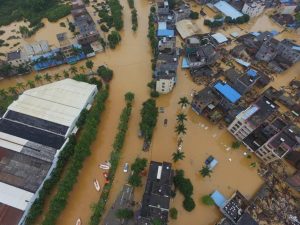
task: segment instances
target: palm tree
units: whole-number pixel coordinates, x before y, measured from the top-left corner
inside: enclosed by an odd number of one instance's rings
[[[172,159],[174,163],[175,163],[180,160],[183,160],[185,157],[184,152],[178,150],[172,154]]]
[[[26,84],[26,86],[30,88],[34,88],[35,86],[35,82],[32,80],[28,80]]]
[[[182,123],[187,120],[187,118],[186,114],[182,113],[178,113],[180,114],[177,114],[177,119],[178,123]]]
[[[71,66],[69,69],[70,73],[74,75],[73,76],[77,74],[78,72],[78,70],[76,66]]]
[[[17,89],[20,91],[25,89],[25,86],[22,82],[18,82],[16,85]]]
[[[211,177],[212,170],[210,170],[208,166],[203,166],[201,170],[199,171],[202,177],[206,177],[207,176]]]
[[[9,87],[8,90],[8,92],[12,94],[13,95],[17,95],[18,91],[17,93],[17,88],[15,87]]]
[[[38,74],[36,74],[34,79],[36,82],[40,82],[42,80],[42,76]]]
[[[94,62],[90,60],[87,60],[86,63],[86,67],[91,70],[91,74],[93,72],[92,69],[94,65]]]
[[[60,80],[61,76],[59,73],[55,73],[57,74],[54,74],[54,78],[56,81]]]
[[[6,98],[8,93],[7,92],[5,89],[0,89],[0,96],[5,99]]]
[[[85,74],[85,69],[86,69],[83,65],[78,68],[83,72],[81,73]]]
[[[178,135],[182,134],[186,134],[186,132],[187,128],[183,125],[185,124],[179,124],[175,127],[175,131]]]
[[[187,107],[190,103],[188,99],[186,98],[188,97],[181,97],[178,103],[180,106],[181,104],[181,108]]]
[[[44,73],[43,79],[48,82],[51,82],[52,78],[47,72],[45,75]]]
[[[64,70],[63,69],[63,74],[64,78],[69,78],[69,74],[68,71]]]

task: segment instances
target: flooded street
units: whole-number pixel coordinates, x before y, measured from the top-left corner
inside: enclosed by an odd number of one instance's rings
[[[148,17],[150,5],[146,0],[135,1],[135,6],[137,10],[139,27],[135,34],[131,29],[131,15],[127,0],[122,0],[124,19],[124,28],[121,33],[122,39],[121,43],[116,49],[97,54],[92,60],[95,62],[94,69],[103,64],[107,64],[114,72],[114,76],[110,86],[110,93],[95,142],[92,146],[92,154],[85,161],[78,177],[78,181],[70,194],[67,206],[57,221],[58,225],[74,225],[78,217],[82,218],[83,225],[87,225],[91,214],[91,206],[98,201],[101,194],[94,189],[93,181],[96,177],[102,187],[104,183],[104,178],[98,165],[108,159],[111,151],[119,120],[119,116],[124,106],[124,94],[129,91],[135,93],[135,100],[121,159],[107,205],[107,208],[111,207],[119,192],[127,181],[127,174],[123,174],[123,166],[125,162],[132,163],[137,156],[145,157],[149,160],[164,161],[171,161],[172,155],[177,146],[177,136],[174,131],[176,120],[176,114],[181,111],[180,107],[177,103],[180,97],[186,96],[191,100],[190,94],[193,89],[198,90],[204,88],[192,82],[186,70],[178,69],[178,81],[173,91],[169,94],[158,98],[157,105],[164,108],[165,112],[159,114],[157,126],[155,130],[151,147],[149,152],[142,152],[142,140],[137,137],[140,118],[140,111],[142,102],[149,98],[149,89],[146,84],[151,81],[151,50],[147,39],[148,25]],[[176,163],[172,166],[177,169],[184,169],[186,177],[191,179],[194,189],[193,197],[196,203],[196,209],[189,213],[184,210],[182,206],[183,196],[178,192],[175,200],[171,202],[171,207],[176,207],[179,213],[177,220],[171,220],[169,225],[213,225],[222,215],[216,206],[204,206],[200,201],[201,197],[217,190],[229,198],[237,189],[249,199],[256,192],[263,182],[257,174],[257,168],[250,168],[250,164],[258,160],[253,154],[251,160],[242,155],[246,151],[244,147],[234,151],[231,146],[234,139],[225,128],[221,130],[216,126],[211,124],[204,118],[196,115],[191,109],[182,110],[188,115],[187,128],[187,133],[184,137],[183,148],[186,158],[182,161]],[[47,39],[50,45],[57,45],[55,33],[66,32],[67,28],[60,27],[58,23],[46,23],[46,27],[37,32],[29,41]],[[276,77],[276,81],[270,84],[277,88],[286,84],[295,77],[299,76],[300,62],[291,69]],[[211,154],[219,161],[210,178],[202,178],[198,172],[204,164],[205,159]],[[35,73],[25,76],[14,77],[0,81],[0,88],[7,88],[14,85],[18,82],[25,82],[29,80],[34,80]],[[267,27],[262,25],[259,19],[248,26],[251,31],[266,30]],[[54,74],[70,67],[66,65],[45,71],[40,74],[48,73]],[[144,186],[136,189],[135,193],[136,201],[140,201],[144,190]],[[163,123],[164,119],[169,119],[166,128]],[[84,60],[76,65],[78,67],[85,64]],[[42,221],[41,217],[37,225]]]

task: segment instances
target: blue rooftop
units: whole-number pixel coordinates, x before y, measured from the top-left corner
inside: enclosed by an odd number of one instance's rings
[[[189,64],[187,59],[185,56],[182,61],[182,68],[184,69],[189,68]]]
[[[211,197],[217,206],[221,208],[227,200],[220,192],[216,191],[212,193],[211,196]]]
[[[253,69],[249,69],[247,72],[247,75],[251,77],[256,77],[257,75],[257,71]]]
[[[213,86],[219,92],[226,98],[231,102],[234,103],[238,101],[241,97],[241,96],[237,91],[227,84],[225,83],[219,82]]]
[[[216,7],[216,8],[226,16],[228,16],[232,18],[233,19],[235,19],[244,15],[232,6],[226,2],[224,1],[220,1],[213,5]]]
[[[157,31],[157,36],[162,37],[174,37],[174,30],[164,29],[163,30],[161,29]]]

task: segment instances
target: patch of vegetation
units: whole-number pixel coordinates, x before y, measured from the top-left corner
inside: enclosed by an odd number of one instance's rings
[[[130,117],[132,109],[132,105],[134,98],[134,94],[130,92],[126,94],[125,93],[125,97],[126,105],[122,112],[120,116],[120,120],[118,128],[118,132],[116,136],[115,135],[115,140],[113,144],[113,150],[111,153],[110,157],[111,169],[110,167],[108,178],[109,178],[109,182],[104,185],[101,195],[98,201],[94,206],[93,208],[93,212],[89,222],[89,225],[98,225],[102,216],[104,212],[105,206],[109,196],[115,174],[119,163],[121,152],[121,150],[124,144],[125,138],[126,133],[128,129],[128,124]]]
[[[199,18],[199,13],[197,12],[191,11],[190,15],[188,16],[192,19],[195,20]]]
[[[193,192],[193,186],[190,180],[190,179],[184,177],[184,171],[182,170],[176,170],[175,173],[173,180],[175,187],[176,188],[177,188],[184,197],[183,205],[184,209],[190,212],[191,211],[195,208],[195,203],[191,196],[192,196]]]
[[[142,135],[146,141],[151,141],[154,129],[156,125],[157,121],[158,113],[158,109],[156,106],[156,101],[153,99],[149,99],[143,103],[143,107],[141,111],[141,115],[142,119],[139,125]]]
[[[129,178],[129,179],[128,183],[134,187],[138,187],[141,186],[142,182],[141,178],[141,173],[145,168],[147,165],[147,160],[144,158],[136,158],[135,162],[131,165],[132,174]]]
[[[0,36],[4,34],[6,32],[4,30],[0,30]]]
[[[127,0],[130,8],[132,9],[135,8],[134,4],[134,0]]]
[[[113,49],[118,45],[121,40],[121,38],[120,34],[116,31],[112,31],[108,36],[108,41],[109,47]]]
[[[112,19],[114,26],[118,32],[119,31],[123,28],[124,23],[122,17],[123,16],[122,12],[123,8],[120,3],[119,0],[108,0],[108,4],[110,8],[111,12]]]
[[[208,206],[210,206],[214,205],[214,202],[210,195],[204,195],[203,197],[202,195],[201,201],[202,203]]]
[[[238,17],[235,19],[232,18],[227,16],[226,18],[225,16],[224,22],[228,24],[241,24],[249,22],[250,18],[250,16],[246,14],[245,14],[242,16]]]
[[[131,12],[132,27],[132,30],[135,31],[136,31],[138,26],[137,11],[136,9],[132,9]]]
[[[242,143],[239,141],[234,141],[232,144],[232,148],[235,149],[241,148],[240,147]]]
[[[97,127],[99,123],[101,118],[101,114],[104,110],[105,106],[104,105],[106,100],[108,96],[108,88],[100,91],[95,97],[94,104],[91,110],[86,119],[86,122],[83,127],[81,133],[74,150],[74,154],[67,170],[66,174],[60,182],[57,192],[53,198],[50,203],[48,212],[46,213],[44,221],[43,220],[42,225],[53,225],[65,207],[66,206],[69,194],[72,190],[75,183],[80,170],[86,157],[90,155],[90,146],[96,138],[97,131]]]
[[[176,220],[178,216],[178,212],[176,208],[172,208],[169,210],[169,214],[171,218],[172,219]]]
[[[133,218],[134,214],[133,210],[129,209],[118,209],[116,213],[116,217],[120,219],[129,219]]]
[[[66,27],[66,24],[63,22],[61,22],[59,23],[60,27]]]
[[[15,1],[7,0],[2,0],[0,6],[0,26],[9,24],[15,21],[20,21],[24,19],[30,22],[30,27],[35,27],[41,23],[42,18],[48,18],[49,21],[52,22],[56,21],[70,13],[70,5],[62,4],[62,0],[13,0]]]
[[[97,70],[97,74],[106,82],[110,82],[112,80],[113,74],[113,70],[112,70],[109,68],[103,65],[101,66],[99,66]]]
[[[109,28],[104,24],[103,23],[100,27],[100,29],[104,32],[108,32],[109,30]]]

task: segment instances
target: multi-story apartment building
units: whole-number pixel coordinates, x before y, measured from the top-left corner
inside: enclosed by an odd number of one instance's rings
[[[241,141],[257,128],[265,121],[267,120],[277,112],[278,106],[265,96],[260,97],[256,102],[236,116],[236,119],[230,124],[228,128],[229,132],[233,134],[237,139]]]
[[[248,0],[250,1],[245,1],[244,5],[242,9],[242,12],[245,14],[249,15],[251,17],[255,17],[263,13],[265,6],[264,1],[260,1]]]

